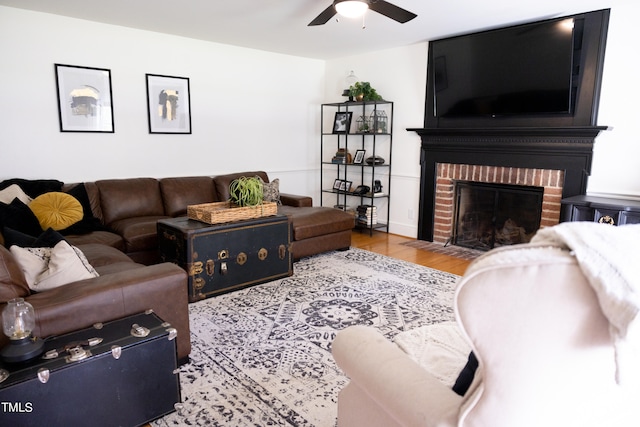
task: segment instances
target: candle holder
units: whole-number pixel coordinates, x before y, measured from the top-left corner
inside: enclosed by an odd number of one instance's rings
[[[14,298],[8,302],[2,313],[3,333],[10,339],[10,343],[3,348],[0,352],[0,358],[4,361],[10,363],[14,363],[27,361],[39,356],[43,352],[44,342],[37,338],[32,336],[32,332],[35,327],[35,314],[32,305],[27,302],[22,298]]]

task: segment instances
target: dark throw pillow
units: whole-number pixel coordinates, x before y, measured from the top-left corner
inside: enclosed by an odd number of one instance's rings
[[[452,388],[455,393],[462,396],[467,392],[474,378],[476,371],[478,367],[478,362],[473,352],[469,354],[468,360],[465,366],[460,373],[455,383]]]
[[[63,235],[78,235],[87,234],[94,231],[103,231],[107,228],[103,226],[99,219],[94,216],[92,211],[89,197],[83,182],[66,191],[66,193],[77,199],[81,204],[83,211],[83,218],[78,222],[64,229],[58,231]]]
[[[32,198],[35,198],[40,195],[49,192],[61,191],[63,184],[61,181],[49,179],[33,180],[22,179],[18,178],[14,178],[0,182],[0,190],[1,190],[13,184],[17,184],[24,192]]]
[[[5,241],[5,247],[9,248],[10,246],[14,245],[25,248],[29,247],[34,248],[43,247],[47,247],[51,248],[64,239],[62,235],[51,228],[49,228],[42,233],[37,237],[31,236],[12,229],[8,227],[3,227],[3,234]]]
[[[9,204],[0,203],[0,226],[4,227],[8,227],[31,236],[39,236],[43,231],[37,218],[28,206],[16,198]]]

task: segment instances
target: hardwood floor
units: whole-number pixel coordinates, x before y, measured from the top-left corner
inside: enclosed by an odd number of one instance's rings
[[[352,246],[391,257],[448,272],[458,275],[462,275],[471,261],[442,254],[435,253],[402,245],[402,243],[416,240],[411,238],[382,232],[374,231],[371,237],[368,232],[352,231]]]

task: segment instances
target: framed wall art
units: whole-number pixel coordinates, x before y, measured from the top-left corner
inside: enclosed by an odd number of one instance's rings
[[[352,116],[352,112],[336,112],[334,120],[333,133],[336,134],[345,134],[349,132]]]
[[[148,115],[149,133],[168,134],[191,134],[190,88],[188,78],[158,75],[150,74],[146,74],[147,99]]]
[[[60,132],[103,132],[114,133],[113,106],[110,70],[106,69],[60,64],[54,64],[56,80],[60,128]]]

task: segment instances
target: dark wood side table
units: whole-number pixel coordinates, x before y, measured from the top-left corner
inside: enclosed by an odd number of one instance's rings
[[[633,224],[640,223],[640,201],[627,199],[598,197],[585,195],[566,198],[561,201],[562,206],[561,221],[590,221],[615,225]]]
[[[291,223],[286,215],[275,215],[267,217],[213,225],[183,217],[159,220],[157,226],[160,256],[162,261],[176,263],[188,272],[189,301],[194,302],[218,294],[292,275],[291,232]]]

